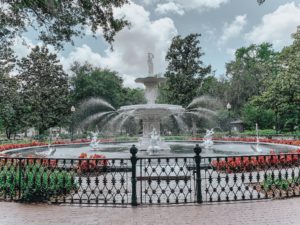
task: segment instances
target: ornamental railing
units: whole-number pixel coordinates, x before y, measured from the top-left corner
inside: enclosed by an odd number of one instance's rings
[[[78,159],[44,158],[0,158],[0,200],[51,202],[54,203],[108,205],[131,205],[135,206],[145,204],[180,204],[247,200],[292,197],[300,195],[300,171],[299,154],[287,154],[255,155],[228,157],[200,157],[201,148],[197,145],[194,150],[195,157],[186,157],[182,156],[176,157],[137,157],[137,149],[133,146],[130,150],[132,157],[127,159],[109,158]]]

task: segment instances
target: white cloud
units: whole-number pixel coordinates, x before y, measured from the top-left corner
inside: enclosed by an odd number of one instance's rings
[[[109,48],[105,50],[104,54],[100,54],[90,48],[89,46],[85,45],[78,47],[67,56],[62,58],[62,62],[66,70],[69,70],[71,63],[75,60],[81,62],[87,61],[93,65],[105,68],[109,68],[118,72],[123,77],[125,86],[136,86],[133,82],[136,77],[146,76],[148,71],[147,66],[147,53],[152,52],[155,56],[154,61],[154,73],[163,73],[166,67],[165,56],[172,39],[177,34],[177,30],[173,22],[170,18],[163,18],[152,21],[150,19],[150,13],[141,6],[131,2],[131,4],[115,10],[115,14],[118,18],[124,16],[131,24],[130,29],[126,28],[119,32],[116,36],[113,45],[115,50],[111,52]]]
[[[240,35],[241,32],[247,23],[247,15],[243,14],[245,15],[240,15],[236,16],[233,22],[229,24],[227,23],[226,22],[223,29],[223,33],[218,42],[219,45],[222,45],[226,43],[229,39],[234,38]]]
[[[36,43],[33,43],[32,40],[25,36],[19,37],[21,36],[17,36],[14,38],[14,42],[12,48],[14,51],[16,56],[20,59],[23,57],[25,57],[30,54],[30,53],[32,49],[33,48],[38,45],[39,47],[43,46],[43,42],[40,41]],[[57,53],[52,45],[47,45],[47,47],[50,53],[54,53],[55,54]]]
[[[173,2],[167,2],[169,3],[162,4],[158,4],[155,10],[157,13],[162,14],[166,14],[170,12],[171,13],[182,15],[184,14],[184,10],[182,9],[181,5],[177,4]]]
[[[92,49],[87,45],[85,44],[80,47],[76,47],[75,50],[75,51],[70,52],[70,53],[67,58],[63,57],[60,58],[62,64],[64,68],[67,72],[70,72],[70,68],[73,62],[77,61],[78,62],[83,64],[83,63],[87,62],[92,65],[96,67],[99,67],[103,65],[101,65],[102,59],[101,55],[97,53],[92,51]]]
[[[227,48],[226,51],[227,55],[228,55],[230,60],[232,60],[236,57],[235,56],[236,49],[232,48]]]
[[[254,27],[250,32],[245,35],[245,39],[250,43],[256,43],[258,44],[264,42],[270,42],[274,44],[275,48],[280,48],[291,43],[291,34],[295,32],[298,25],[300,25],[300,5],[295,4],[295,2],[291,2],[280,6],[273,12],[269,14],[264,15],[260,24]]]
[[[162,3],[158,4],[156,8],[156,11],[160,13],[168,13],[170,12],[175,13],[173,12],[180,14],[181,16],[184,12],[194,10],[201,11],[199,12],[209,9],[215,9],[220,7],[221,5],[226,3],[230,1],[231,0],[163,0]]]
[[[34,45],[30,39],[24,36],[22,37],[17,36],[14,40],[14,45],[13,43],[12,49],[13,49],[15,53],[18,58],[26,57],[31,51],[31,50],[34,46]]]

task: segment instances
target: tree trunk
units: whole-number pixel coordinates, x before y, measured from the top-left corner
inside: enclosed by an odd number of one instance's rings
[[[11,137],[11,131],[10,133],[9,129],[5,129],[6,133],[7,140],[8,138],[10,141]]]

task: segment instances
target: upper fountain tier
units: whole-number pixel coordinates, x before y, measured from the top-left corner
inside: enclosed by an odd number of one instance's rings
[[[149,77],[142,78],[138,78],[134,81],[137,83],[141,83],[144,84],[145,88],[145,97],[147,101],[147,104],[155,104],[155,102],[158,96],[158,85],[161,83],[165,82],[166,79],[161,77],[153,76],[147,76]]]

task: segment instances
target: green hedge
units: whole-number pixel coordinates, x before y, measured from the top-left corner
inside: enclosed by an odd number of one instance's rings
[[[73,191],[77,189],[77,185],[75,181],[75,173],[59,169],[55,169],[49,168],[40,164],[29,164],[23,167],[21,173],[19,168],[13,161],[9,166],[9,162],[6,162],[6,165],[1,166],[0,177],[0,195],[4,195],[15,196],[19,199],[23,201],[34,202],[40,202],[50,200],[51,197],[55,197],[68,194]],[[18,190],[21,190],[21,196],[17,196],[18,194]],[[20,180],[20,178],[20,174],[22,176]]]

